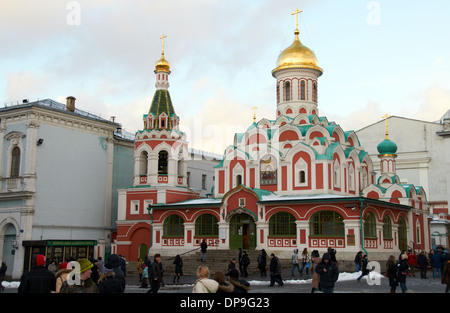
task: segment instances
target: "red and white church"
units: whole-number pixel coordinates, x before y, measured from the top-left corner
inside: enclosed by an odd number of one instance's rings
[[[117,245],[117,252],[132,259],[149,254],[160,253],[167,256],[189,251],[199,247],[203,239],[218,249],[265,249],[283,256],[290,256],[294,248],[323,251],[330,247],[338,250],[340,260],[352,260],[358,251],[366,251],[372,260],[386,260],[389,255],[396,255],[404,249],[431,249],[426,193],[420,186],[401,184],[395,168],[397,145],[389,139],[387,125],[385,134],[376,134],[382,141],[378,147],[381,170],[378,180],[371,160],[354,131],[345,131],[337,124],[320,115],[318,105],[318,80],[324,71],[319,67],[315,53],[301,43],[297,25],[293,43],[280,54],[272,74],[276,81],[276,118],[264,118],[250,125],[244,133],[235,133],[234,142],[225,149],[223,159],[215,169],[215,185],[212,198],[201,198],[186,185],[187,171],[186,161],[188,146],[186,135],[182,132],[168,91],[169,85],[170,64],[164,57],[164,45],[161,59],[156,64],[156,90],[148,114],[144,115],[144,129],[136,133],[134,160],[134,187],[119,190]]]

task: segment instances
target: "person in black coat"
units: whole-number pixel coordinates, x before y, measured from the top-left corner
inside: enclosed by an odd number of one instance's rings
[[[389,279],[390,293],[395,293],[398,285],[398,284],[397,264],[394,255],[390,255],[386,264],[386,275]]]
[[[207,246],[208,247],[205,239],[202,240],[204,241],[202,241],[200,246],[201,248],[202,256],[201,261],[204,262],[205,262],[206,254],[207,250]]]
[[[233,285],[234,288],[232,293],[247,293],[250,289],[250,283],[247,281],[243,279],[239,279],[239,273],[236,269],[232,270],[228,273],[228,278],[229,282]]]
[[[258,265],[258,269],[260,270],[260,275],[263,276],[261,277],[266,276],[266,260],[267,254],[265,250],[263,249],[262,248],[260,255],[259,253],[257,261]]]
[[[246,251],[243,251],[242,260],[243,273],[243,277],[248,277],[247,267],[249,266],[250,262],[250,260]]]
[[[282,270],[281,269],[281,264],[278,258],[273,253],[270,255],[271,261],[269,267],[270,279],[270,283],[269,287],[273,287],[275,282],[277,282],[280,287],[284,285],[281,275]]]
[[[56,279],[55,274],[46,269],[45,266],[46,265],[45,256],[39,254],[36,259],[36,267],[30,271],[25,273],[22,275],[20,284],[18,289],[18,293],[49,293],[56,290]]]
[[[184,275],[183,274],[183,262],[181,256],[178,254],[173,262],[174,266],[175,264],[175,270],[174,268],[175,275],[173,279],[173,283],[175,283],[176,278],[178,284],[180,281],[180,276]]]
[[[98,280],[98,287],[99,293],[120,293],[122,292],[122,288],[121,283],[119,279],[115,277],[115,273],[111,264],[107,263],[105,266],[105,271],[100,277]]]
[[[108,262],[109,262],[112,269],[115,274],[115,277],[120,281],[121,289],[122,294],[125,290],[126,283],[125,276],[121,268],[121,260],[120,256],[116,254],[113,254],[109,256]]]
[[[427,270],[429,263],[424,251],[421,251],[417,258],[417,263],[420,269],[421,275],[421,279],[425,279],[427,278],[426,276]]]
[[[320,283],[321,291],[325,293],[333,293],[335,284],[339,276],[338,268],[336,263],[332,261],[329,253],[324,253],[322,260],[316,267],[315,270],[320,276]]]
[[[364,255],[362,259],[362,265],[361,274],[357,279],[358,283],[362,277],[366,275],[368,275],[369,271],[367,268],[368,262],[368,256],[366,255]]]

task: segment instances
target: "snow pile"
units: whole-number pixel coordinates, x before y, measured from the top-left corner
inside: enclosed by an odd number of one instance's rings
[[[18,281],[9,282],[3,281],[2,283],[3,287],[8,288],[18,288],[20,284],[20,282]]]

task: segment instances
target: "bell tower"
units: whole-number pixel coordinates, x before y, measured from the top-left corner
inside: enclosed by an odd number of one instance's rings
[[[322,75],[323,71],[318,65],[317,59],[313,51],[302,44],[299,38],[300,32],[298,28],[298,14],[303,11],[297,9],[290,15],[296,15],[296,28],[294,32],[294,42],[284,50],[280,54],[277,61],[276,68],[272,71],[272,75],[277,79],[276,89],[277,97],[277,110],[276,117],[284,115],[294,118],[299,114],[314,115],[318,115],[318,78]]]

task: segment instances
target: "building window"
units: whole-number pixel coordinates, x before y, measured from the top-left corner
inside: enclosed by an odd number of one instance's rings
[[[246,199],[244,198],[239,198],[239,207],[245,207],[246,203]]]
[[[280,212],[271,216],[269,220],[269,236],[296,237],[296,229],[295,218],[292,214],[285,212]]]
[[[202,189],[205,190],[207,189],[206,185],[207,179],[207,175],[203,174],[202,175]]]
[[[317,83],[315,82],[313,82],[312,98],[313,102],[316,102],[317,104]]]
[[[371,213],[367,213],[364,218],[364,235],[367,239],[367,237],[372,238],[377,238],[376,227],[376,221],[375,216]]]
[[[140,209],[139,206],[139,200],[132,200],[130,203],[130,214],[139,214]]]
[[[166,218],[163,225],[163,236],[172,237],[184,237],[184,222],[182,218],[178,215],[173,214]]]
[[[217,217],[211,214],[204,214],[200,216],[196,219],[195,226],[195,236],[198,237],[217,237],[219,232],[218,221]]]
[[[20,148],[16,146],[12,149],[11,168],[10,177],[19,177],[20,175],[20,163],[21,153]]]
[[[187,174],[186,183],[189,188],[190,185],[190,177],[191,173],[189,172],[187,172]]]
[[[148,154],[146,151],[142,151],[144,152],[141,152],[139,162],[139,174],[142,175],[147,175],[148,173]]]
[[[236,186],[242,185],[242,175],[237,175],[236,178]]]
[[[407,246],[408,239],[407,232],[408,234],[407,224],[404,218],[400,218],[398,224],[398,229],[399,247],[401,251],[402,251],[407,249],[408,245]]]
[[[287,83],[286,81],[284,85],[285,89],[285,101],[290,101],[291,87],[291,85],[289,81]]]
[[[299,180],[300,184],[306,183],[306,172],[303,170],[301,170],[299,174]]]
[[[322,211],[313,215],[310,220],[310,232],[312,236],[344,237],[344,226],[343,217],[339,214],[333,211]]]
[[[305,82],[303,79],[300,84],[301,94],[301,100],[305,100],[306,98],[306,91]]]
[[[158,157],[158,174],[167,174],[168,172],[168,152],[164,150],[163,150],[159,152]]]
[[[389,216],[387,214],[383,219],[383,238],[386,239],[392,239],[392,222]]]

